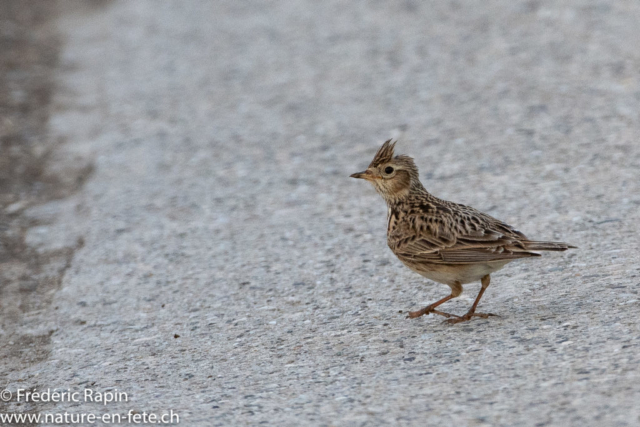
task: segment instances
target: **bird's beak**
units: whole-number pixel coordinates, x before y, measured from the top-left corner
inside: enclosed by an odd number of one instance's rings
[[[360,172],[350,175],[350,177],[355,178],[363,179],[367,180],[372,181],[376,178],[373,173],[369,170],[365,170],[365,171]]]

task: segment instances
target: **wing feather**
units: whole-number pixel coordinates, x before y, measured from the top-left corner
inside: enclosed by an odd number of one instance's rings
[[[541,256],[537,253],[528,251],[526,245],[527,239],[525,235],[507,224],[472,208],[443,201],[448,204],[443,206],[433,205],[421,205],[419,209],[412,211],[396,221],[394,229],[389,231],[388,240],[389,246],[398,256],[428,263],[455,264],[470,264],[512,260],[522,258]]]

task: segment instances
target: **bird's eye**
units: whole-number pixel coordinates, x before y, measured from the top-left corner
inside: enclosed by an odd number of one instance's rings
[[[390,174],[393,173],[394,169],[393,167],[389,166],[387,167],[386,167],[384,171],[386,174]]]

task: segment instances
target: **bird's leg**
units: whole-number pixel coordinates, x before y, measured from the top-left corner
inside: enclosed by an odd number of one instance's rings
[[[447,317],[459,317],[454,315],[436,310],[435,309],[436,307],[453,298],[454,298],[453,294],[448,296],[437,301],[422,309],[417,311],[409,312],[407,318],[415,318],[432,313],[438,314]]]
[[[435,308],[444,303],[455,297],[459,296],[462,292],[462,285],[456,282],[454,285],[449,285],[452,289],[451,295],[441,299],[418,311],[409,312],[407,318],[415,318],[432,313],[436,314],[441,315],[448,318],[454,317],[455,318],[459,318],[459,316],[437,310]]]
[[[486,318],[497,315],[490,313],[476,313],[475,311],[483,294],[490,283],[490,275],[482,276],[481,283],[482,286],[471,308],[465,315],[457,317],[456,319],[450,319],[445,322],[452,323],[457,323],[470,320],[473,317],[477,317]]]

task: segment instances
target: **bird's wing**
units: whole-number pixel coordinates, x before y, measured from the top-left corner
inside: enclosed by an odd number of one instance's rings
[[[522,233],[505,223],[466,206],[450,203],[446,205],[424,205],[399,219],[388,235],[388,243],[393,252],[403,258],[410,258],[417,261],[446,264],[469,264],[511,260],[540,255],[526,249],[527,238]]]

